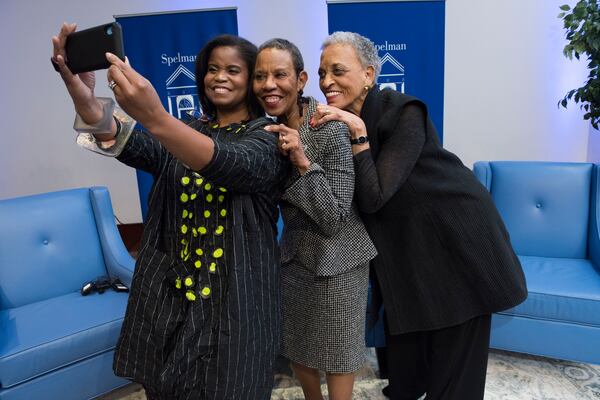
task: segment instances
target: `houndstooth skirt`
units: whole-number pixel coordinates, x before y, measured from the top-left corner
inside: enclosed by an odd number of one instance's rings
[[[283,332],[282,355],[296,363],[330,373],[346,373],[355,372],[363,366],[365,359],[365,322],[368,288],[369,264],[364,264],[341,274],[333,276],[317,276],[304,267],[292,261],[282,267],[283,321]]]

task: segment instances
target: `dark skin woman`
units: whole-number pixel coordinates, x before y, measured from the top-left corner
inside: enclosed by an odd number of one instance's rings
[[[390,399],[417,399],[426,393],[428,399],[478,400],[483,398],[488,354],[491,314],[518,305],[527,297],[525,281],[519,261],[510,244],[508,234],[489,194],[455,155],[442,148],[424,103],[417,99],[389,89],[380,91],[375,83],[381,67],[375,46],[366,38],[353,32],[334,32],[323,43],[319,71],[320,87],[327,100],[327,105],[320,105],[311,123],[315,126],[334,120],[345,122],[350,131],[356,175],[356,194],[361,216],[380,254],[371,262],[373,297],[382,299],[385,312],[385,327]]]
[[[153,86],[129,64],[108,53],[108,81],[118,103],[124,111],[108,111],[109,99],[94,96],[95,77],[93,72],[73,75],[65,64],[65,40],[76,28],[75,24],[65,24],[53,40],[55,61],[83,126],[79,139],[89,148],[153,175],[154,181],[149,200],[149,209],[126,312],[113,363],[115,373],[144,385],[147,399],[270,399],[273,382],[273,366],[278,352],[281,325],[279,266],[276,222],[278,217],[277,204],[282,191],[282,178],[288,172],[288,161],[279,153],[277,136],[263,129],[270,123],[250,90],[257,50],[253,44],[237,36],[223,35],[210,40],[198,54],[196,62],[197,87],[204,116],[185,123],[171,116],[164,108]],[[133,129],[134,119],[143,125],[147,133]]]

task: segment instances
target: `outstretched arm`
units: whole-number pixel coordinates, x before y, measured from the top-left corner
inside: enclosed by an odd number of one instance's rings
[[[77,25],[74,23],[68,24],[64,22],[57,36],[52,37],[53,51],[52,61],[58,66],[60,75],[73,102],[76,111],[84,122],[89,125],[94,125],[103,120],[105,116],[102,103],[94,96],[95,81],[95,72],[88,72],[77,74],[73,74],[66,65],[66,41],[68,36],[76,31]],[[110,141],[114,138],[116,131],[116,125],[112,119],[107,119],[108,123],[105,132],[95,134],[96,139],[102,141]]]
[[[192,169],[200,170],[206,167],[213,158],[214,148],[213,140],[173,117],[164,108],[152,84],[145,78],[133,69],[129,63],[124,62],[113,54],[107,52],[107,59],[111,64],[108,71],[108,81],[114,81],[116,85],[113,90],[116,100],[123,110],[148,130],[170,153]]]

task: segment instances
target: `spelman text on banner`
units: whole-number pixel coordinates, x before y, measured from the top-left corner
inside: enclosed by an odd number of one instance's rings
[[[427,104],[432,119],[442,140],[443,133],[444,55],[445,2],[441,0],[417,1],[376,1],[328,0],[328,14],[329,34],[338,31],[349,31],[358,33],[372,40],[379,52],[382,68],[378,82],[381,88],[389,87],[419,98]]]

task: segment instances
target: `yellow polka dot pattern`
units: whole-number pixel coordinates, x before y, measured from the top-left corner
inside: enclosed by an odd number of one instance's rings
[[[207,270],[208,274],[217,274],[218,270],[216,260],[224,258],[223,239],[215,239],[218,237],[222,237],[225,231],[225,224],[223,218],[227,217],[227,209],[225,204],[227,188],[219,186],[214,186],[197,172],[190,171],[187,176],[180,177],[180,182],[182,191],[179,195],[180,202],[185,204],[181,213],[180,236],[180,256],[182,260],[187,262],[194,254],[194,259],[190,261],[198,272],[184,277],[178,277],[175,281],[175,287],[184,290],[187,301],[196,301],[198,295],[204,299],[208,299],[212,293],[211,287],[207,285],[199,286],[203,275],[203,263],[208,266]],[[203,217],[203,222],[200,226],[196,225],[199,221],[194,218],[194,213],[199,214],[198,209],[202,210],[198,217]],[[239,133],[241,127],[234,132]],[[208,233],[212,232],[212,238]],[[209,256],[208,260],[203,258]]]
[[[187,300],[191,301],[195,301],[196,300],[196,296],[194,292],[190,290],[189,289],[186,293],[186,296]]]

